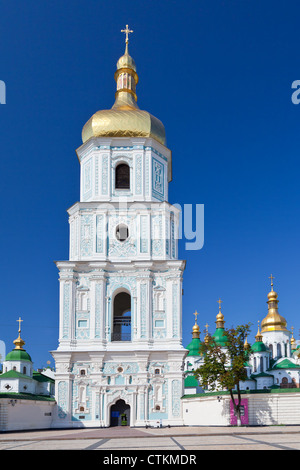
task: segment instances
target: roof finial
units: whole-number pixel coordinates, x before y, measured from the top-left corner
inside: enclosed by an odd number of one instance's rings
[[[20,316],[18,320],[15,321],[19,322],[19,327],[18,331],[20,334],[21,330],[21,323],[23,320],[21,318]]]
[[[18,332],[19,334],[17,339],[12,342],[15,344],[15,349],[19,349],[23,350],[23,347],[25,343],[21,338],[20,336],[21,330],[21,322],[23,321],[20,316],[18,320],[15,320],[19,323],[19,327]]]
[[[126,28],[121,30],[121,32],[125,33],[126,36],[125,41],[126,46],[125,53],[128,53],[129,34],[133,33],[133,30],[130,30],[127,24],[126,27]]]
[[[273,292],[273,279],[275,279],[272,274],[271,274],[269,278],[270,280],[271,278],[271,289]]]
[[[260,323],[258,320],[258,330],[256,336],[255,335],[256,342],[262,342],[262,335],[260,331],[259,324]]]
[[[206,334],[204,340],[204,341],[206,345],[209,341],[209,337],[208,328],[209,326],[207,322],[205,326],[206,330]]]

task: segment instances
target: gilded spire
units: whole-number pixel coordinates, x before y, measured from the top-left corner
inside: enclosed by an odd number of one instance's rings
[[[294,327],[291,327],[292,332],[292,336],[290,340],[291,348],[293,350],[295,350],[297,346],[296,347],[296,342],[294,338],[293,333]]]
[[[262,342],[262,340],[263,338],[259,328],[259,320],[258,322],[258,329],[257,333],[255,337],[256,342]]]
[[[19,327],[18,332],[19,334],[17,339],[12,342],[15,344],[15,349],[22,350],[25,343],[21,338],[20,336],[21,330],[21,322],[23,321],[20,316],[19,319],[16,321],[19,322]]]
[[[247,334],[245,340],[244,345],[244,349],[247,350],[251,348],[251,345],[248,343],[247,338]]]
[[[138,108],[136,104],[137,99],[136,90],[136,85],[138,82],[138,76],[136,72],[136,67],[135,62],[128,52],[128,44],[129,42],[128,35],[134,31],[130,30],[126,24],[126,29],[120,31],[126,34],[125,45],[125,52],[123,56],[118,60],[117,65],[117,69],[115,73],[115,80],[117,84],[116,99],[115,103],[113,106],[113,108],[127,109]]]
[[[207,344],[209,340],[209,336],[208,329],[209,325],[206,323],[205,327],[206,329],[206,335],[204,339],[205,344]]]

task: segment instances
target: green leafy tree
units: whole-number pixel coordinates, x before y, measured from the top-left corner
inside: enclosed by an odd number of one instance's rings
[[[204,343],[201,343],[200,352],[203,356],[203,363],[199,368],[194,371],[196,378],[200,380],[202,386],[209,388],[211,391],[220,390],[225,390],[229,391],[235,412],[237,417],[238,425],[241,425],[241,404],[240,381],[247,380],[247,373],[245,366],[251,352],[251,348],[245,348],[245,341],[250,331],[250,324],[241,325],[230,329],[224,329],[223,335],[226,340],[226,348],[222,347],[212,336],[208,335]],[[234,391],[237,396],[237,401],[234,397]]]

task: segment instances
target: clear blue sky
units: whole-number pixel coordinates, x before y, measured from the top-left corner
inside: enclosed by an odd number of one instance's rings
[[[275,275],[275,289],[279,295],[280,312],[295,329],[295,338],[299,338],[300,323],[298,310],[300,221],[299,216],[299,179],[300,107],[291,103],[292,82],[300,78],[299,46],[300,42],[300,1],[219,0],[151,1],[126,0],[19,1],[9,2],[0,0],[0,77],[7,85],[7,105],[0,105],[1,155],[0,189],[1,219],[1,278],[0,337],[10,350],[17,335],[17,317],[23,317],[22,336],[37,368],[53,358],[48,351],[56,349],[58,336],[58,273],[54,261],[68,259],[68,228],[67,208],[79,199],[79,164],[74,150],[81,145],[81,128],[95,111],[111,107],[114,101],[115,83],[113,77],[116,63],[124,50],[124,36],[119,32],[127,23],[134,31],[130,44],[130,51],[136,62],[139,79],[137,90],[139,106],[161,119],[166,126],[167,142],[173,157],[173,180],[170,186],[170,202],[182,204],[205,204],[205,245],[201,251],[185,251],[184,240],[180,243],[180,258],[188,260],[184,277],[183,316],[184,345],[190,341],[195,309],[200,313],[198,319],[202,332],[206,321],[210,325],[209,331],[214,332],[219,296],[223,300],[222,309],[228,327],[247,322],[253,322],[252,341],[257,330],[257,322],[266,316],[270,274]]]

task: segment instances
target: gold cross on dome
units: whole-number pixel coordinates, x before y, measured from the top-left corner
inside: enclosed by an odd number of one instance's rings
[[[199,314],[196,310],[193,314],[195,315],[195,323],[197,323],[197,317]]]
[[[209,326],[206,322],[205,329],[206,327],[206,331],[208,334],[208,328]]]
[[[271,273],[271,276],[268,278],[271,279],[271,287],[273,287],[273,279],[275,279]]]
[[[21,322],[23,321],[20,316],[18,320],[15,321],[19,322],[19,328],[18,332],[21,332]]]
[[[221,301],[220,297],[219,300],[216,302],[219,303],[219,310],[221,310],[221,303],[224,301]]]
[[[130,30],[128,26],[129,25],[126,25],[126,29],[122,29],[121,32],[125,33],[126,37],[125,42],[127,45],[129,41],[128,36],[129,34],[133,33],[133,30]]]

